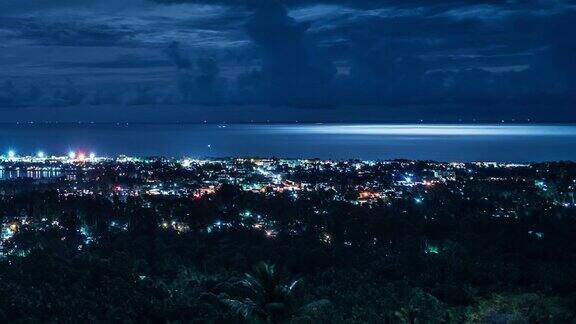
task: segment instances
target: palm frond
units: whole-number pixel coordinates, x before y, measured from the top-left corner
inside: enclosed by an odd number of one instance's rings
[[[233,311],[245,318],[250,318],[254,312],[255,308],[255,306],[253,302],[247,299],[248,300],[243,301],[232,299],[221,299],[222,303],[226,305]]]
[[[297,287],[301,283],[300,279],[284,283],[279,272],[277,272],[275,266],[260,261],[253,269],[250,273],[245,274],[245,278],[240,283],[249,290],[250,297],[243,300],[225,299],[222,301],[237,313],[248,319],[255,319],[267,322],[276,322],[286,320],[293,316],[307,316],[330,304],[328,300],[319,300],[308,304],[299,308],[295,307],[297,303],[294,299],[294,292]]]

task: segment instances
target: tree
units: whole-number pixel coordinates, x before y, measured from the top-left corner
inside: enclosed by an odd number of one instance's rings
[[[222,302],[247,320],[252,322],[261,323],[283,323],[295,316],[304,316],[330,303],[326,300],[320,300],[312,302],[303,306],[299,306],[294,296],[294,290],[301,280],[292,280],[287,283],[283,283],[281,274],[277,271],[275,266],[260,261],[253,269],[251,273],[247,273],[241,283],[247,290],[248,294],[242,299],[223,298]]]

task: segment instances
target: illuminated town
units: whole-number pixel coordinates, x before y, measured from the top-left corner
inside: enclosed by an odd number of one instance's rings
[[[221,159],[110,157],[98,157],[95,153],[71,152],[65,156],[48,156],[41,151],[34,156],[18,156],[12,151],[0,157],[0,193],[4,202],[15,200],[17,196],[29,193],[51,192],[52,203],[60,207],[48,212],[26,208],[3,208],[2,255],[27,254],[27,250],[11,244],[11,238],[23,227],[30,231],[43,231],[62,228],[60,216],[79,200],[89,200],[107,205],[113,210],[126,207],[147,209],[153,212],[162,230],[184,233],[191,231],[207,233],[235,230],[260,232],[264,237],[272,239],[279,235],[303,235],[307,232],[317,232],[319,241],[336,245],[329,227],[319,223],[313,228],[304,223],[303,215],[274,215],[272,208],[248,202],[255,201],[265,202],[277,200],[305,208],[299,212],[319,216],[329,214],[334,205],[348,205],[350,209],[392,211],[417,215],[432,224],[444,208],[476,206],[475,217],[511,219],[503,222],[520,222],[525,215],[542,212],[552,215],[573,214],[576,210],[576,166],[572,164],[510,164],[489,162],[467,163],[446,163],[415,161],[349,161],[242,158]],[[111,230],[126,231],[130,229],[130,218],[118,213],[97,216],[97,224],[85,218],[88,211],[76,209],[82,225],[78,230],[85,240],[77,246],[79,250],[99,239],[96,226],[100,231],[103,221]],[[343,235],[338,243],[348,246],[365,244],[367,240],[375,245],[383,238],[376,232],[369,234],[370,230],[363,230],[366,236]],[[210,204],[219,210],[210,217],[194,215],[192,211],[204,204]],[[219,201],[224,188],[247,201],[228,204]],[[544,229],[534,228],[526,233],[540,239],[545,235]],[[450,207],[445,200],[451,200]]]
[[[0,211],[2,218],[0,253],[4,267],[22,267],[46,258],[46,253],[78,267],[97,258],[108,261],[113,268],[130,267],[123,275],[131,287],[124,292],[140,294],[144,304],[151,302],[149,293],[139,292],[143,287],[167,294],[165,302],[178,304],[186,293],[178,290],[183,276],[205,276],[228,264],[241,271],[263,259],[284,264],[293,271],[308,274],[308,294],[323,295],[313,284],[317,279],[312,268],[325,273],[334,264],[340,265],[334,276],[363,264],[375,279],[381,275],[419,287],[411,293],[428,301],[415,301],[435,304],[435,311],[462,319],[488,312],[481,303],[493,303],[491,289],[508,294],[508,285],[525,287],[527,291],[574,285],[574,253],[576,246],[572,238],[576,227],[576,163],[511,164],[490,162],[456,163],[399,160],[382,161],[258,158],[233,158],[219,159],[175,158],[105,157],[77,150],[58,157],[46,154],[22,155],[10,150],[0,157]],[[218,286],[205,286],[212,276],[195,282],[195,287],[214,297],[207,311],[217,310],[226,318],[232,315],[220,304],[229,291]],[[35,266],[52,272],[60,261]],[[557,281],[547,282],[542,267],[555,274]],[[549,254],[563,255],[549,269]],[[332,291],[327,293],[331,303],[337,303],[340,297]],[[435,267],[436,278],[427,277],[425,269]],[[536,294],[536,302],[549,303],[548,297]],[[184,315],[166,314],[166,318],[184,319]],[[501,288],[485,288],[497,281]],[[127,307],[135,307],[127,300],[120,303]],[[442,286],[428,286],[437,281],[443,282]],[[459,289],[447,283],[457,281]],[[572,315],[567,311],[557,318]],[[573,273],[571,278],[559,274]],[[386,318],[377,314],[369,318]],[[461,303],[478,306],[462,307]]]

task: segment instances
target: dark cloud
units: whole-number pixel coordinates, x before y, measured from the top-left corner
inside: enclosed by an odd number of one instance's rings
[[[65,46],[109,46],[127,42],[137,33],[132,29],[121,26],[113,26],[108,24],[94,23],[88,23],[79,21],[57,22],[28,18],[14,18],[10,19],[1,19],[0,28],[5,30],[12,31],[9,38],[32,41],[35,44]]]
[[[79,12],[84,12],[93,15],[104,14],[117,14],[122,11],[144,5],[148,0],[124,0],[120,1],[112,0],[53,0],[49,1],[43,0],[37,0],[15,1],[0,1],[0,17],[9,17],[18,16],[23,17],[28,16],[55,16],[66,17]]]
[[[556,18],[552,24],[550,29],[546,31],[544,37],[549,40],[549,47],[544,51],[545,57],[552,66],[552,70],[557,71],[560,82],[564,83],[566,90],[576,94],[576,41],[571,31],[576,29],[576,12],[562,14]]]
[[[220,104],[227,101],[227,85],[225,80],[219,77],[220,69],[216,60],[211,57],[200,57],[193,59],[190,54],[185,51],[178,42],[172,42],[164,52],[173,63],[177,70],[177,86],[180,98],[184,103],[213,104]]]
[[[234,97],[237,101],[291,104],[375,104],[431,102],[476,102],[480,105],[505,101],[521,101],[531,93],[560,97],[570,95],[567,91],[556,89],[542,90],[540,59],[546,61],[553,55],[559,56],[554,62],[566,67],[573,51],[571,39],[559,39],[555,36],[547,38],[531,25],[549,26],[551,21],[563,20],[558,16],[571,9],[568,2],[514,1],[382,1],[270,1],[231,0],[210,2],[228,6],[249,8],[255,13],[247,19],[245,31],[259,51],[261,64],[238,78],[238,91]],[[289,15],[288,7],[302,7],[322,4],[338,5],[355,8],[412,9],[414,12],[359,11],[322,21],[296,20]],[[549,84],[563,83],[567,87],[571,81],[571,73],[549,73],[557,68],[547,66]],[[163,3],[208,3],[200,0],[179,1],[157,0]],[[335,74],[337,62],[342,73]],[[565,31],[575,26],[564,26]]]
[[[6,80],[0,88],[0,107],[6,108],[15,107],[34,106],[38,105],[45,106],[68,106],[82,104],[86,94],[77,88],[69,81],[65,84],[59,87],[45,87],[41,88],[36,85],[32,84],[25,85],[17,84],[11,80]]]
[[[171,42],[165,52],[170,60],[175,64],[178,69],[183,70],[190,70],[192,67],[192,63],[190,59],[184,54],[180,48],[180,44],[175,41]]]
[[[11,80],[6,80],[0,87],[0,106],[5,107],[12,107],[23,103],[19,100],[21,96]]]
[[[305,102],[309,104],[322,104],[328,101],[326,87],[331,81],[335,70],[329,61],[319,55],[316,45],[306,38],[306,33],[310,26],[308,22],[298,22],[289,16],[285,7],[275,2],[270,2],[267,4],[259,7],[249,19],[245,26],[246,32],[258,48],[262,61],[260,68],[252,71],[240,77],[239,84],[243,95],[254,97],[260,96],[261,100],[271,103],[297,104]]]
[[[260,105],[339,108],[363,105],[382,106],[424,105],[433,110],[437,107],[449,105],[477,111],[523,111],[505,107],[521,107],[526,114],[541,111],[543,106],[553,106],[558,115],[576,102],[576,42],[569,31],[576,30],[576,5],[570,1],[558,1],[372,0],[131,0],[121,11],[105,10],[118,6],[111,1],[99,2],[98,11],[92,3],[78,19],[69,15],[69,10],[85,10],[73,1],[36,2],[32,5],[0,4],[0,36],[7,48],[0,61],[0,70],[11,72],[0,76],[0,106],[131,105],[171,104],[179,105]],[[77,49],[90,49],[89,55]],[[46,51],[46,56],[33,51]]]
[[[99,69],[133,69],[144,68],[167,67],[172,65],[169,60],[151,59],[134,55],[122,55],[112,60],[88,61],[64,62],[55,63],[54,66],[62,68],[76,68]]]
[[[287,7],[319,5],[339,5],[358,8],[372,8],[391,7],[406,8],[429,7],[438,8],[438,10],[445,10],[449,8],[460,8],[464,6],[483,5],[487,5],[502,6],[506,8],[549,8],[561,5],[569,5],[574,3],[570,0],[560,1],[520,0],[515,1],[503,0],[442,0],[438,1],[416,0],[272,0],[274,1],[266,0],[149,0],[154,2],[166,4],[198,3],[207,4],[214,4],[255,8],[266,4],[270,2],[276,2]]]

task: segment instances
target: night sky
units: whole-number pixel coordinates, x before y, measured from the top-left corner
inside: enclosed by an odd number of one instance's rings
[[[84,120],[89,121],[246,121],[287,120],[320,121],[447,120],[480,121],[505,119],[566,122],[576,120],[576,2],[565,0],[518,1],[412,0],[393,1],[377,0],[229,0],[225,1],[165,0],[2,0],[0,4],[0,114],[4,121]]]

